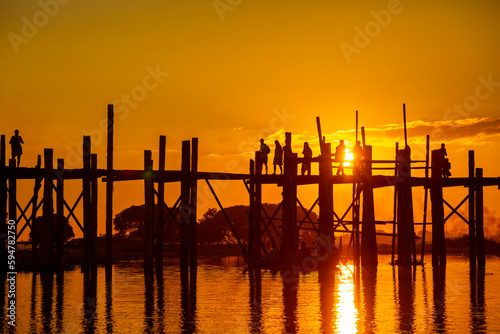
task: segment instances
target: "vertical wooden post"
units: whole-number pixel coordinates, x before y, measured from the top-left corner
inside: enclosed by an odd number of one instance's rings
[[[191,162],[191,180],[190,187],[191,185],[190,204],[189,233],[190,253],[190,265],[191,269],[196,268],[197,266],[197,202],[197,186],[198,156],[198,138],[192,138],[192,144],[191,151],[192,149]]]
[[[424,261],[424,257],[426,237],[426,230],[427,216],[428,198],[428,194],[429,188],[430,187],[426,186],[424,192],[424,202],[423,223],[422,236],[421,255],[421,259],[420,261],[423,266]],[[426,158],[425,175],[425,179],[428,180],[429,176],[429,160],[430,138],[428,134],[426,137]]]
[[[285,180],[283,186],[283,234],[283,247],[286,253],[287,252],[291,251],[298,242],[298,236],[296,212],[297,212],[296,199],[297,187],[296,183],[297,171],[297,154],[292,153],[291,149],[292,141],[292,137],[290,131],[285,134],[286,149],[284,151],[284,178]]]
[[[475,216],[475,178],[474,180],[475,164],[474,151],[469,149],[468,154],[469,162],[468,160],[469,171],[468,204],[469,236],[469,258],[470,268],[476,268],[476,238],[475,234],[476,229]]]
[[[321,117],[316,117],[317,126],[318,136],[319,143],[320,149],[320,154],[323,155],[324,153],[324,144],[321,127],[320,118]]]
[[[43,177],[40,172],[41,164],[41,155],[37,155],[37,163],[36,167],[37,175],[35,180],[35,184],[33,192],[32,211],[30,219],[33,225],[37,217],[38,207],[38,194],[41,187],[41,184]],[[32,263],[39,263],[38,254],[38,246],[39,242],[38,231],[35,230],[32,236],[32,240],[31,244],[32,248]]]
[[[396,224],[397,218],[397,188],[395,185],[394,190],[394,198],[393,217],[393,221],[392,242],[391,264],[395,265],[395,248],[396,242],[397,222]],[[398,177],[398,159],[399,143],[396,143],[395,158],[395,164],[394,177]]]
[[[181,242],[180,248],[181,270],[185,270],[188,268],[189,260],[189,217],[190,185],[191,181],[190,168],[190,141],[182,141],[182,154],[181,169],[182,173],[181,186],[181,201],[180,205],[181,219],[181,226],[180,230]]]
[[[483,203],[483,186],[482,182],[483,174],[483,168],[476,168],[476,222],[476,235],[478,267],[483,269],[485,266],[485,255],[484,232],[484,225],[483,212],[484,208]]]
[[[261,159],[261,154],[258,150],[255,153],[255,159],[257,168],[255,169],[256,181],[254,185],[254,218],[253,216],[254,222],[254,233],[253,256],[256,258],[260,258],[261,254],[261,232],[262,212],[261,208],[262,204],[262,184],[260,178],[262,174],[262,167],[263,163]]]
[[[372,166],[371,159],[372,161],[372,146],[369,145],[364,147],[364,155],[365,159],[362,177],[363,181],[363,210],[362,225],[361,256],[361,260],[363,267],[374,267],[378,266],[376,235],[375,218],[374,207],[373,188],[371,184]]]
[[[248,255],[250,259],[254,258],[255,231],[255,185],[256,181],[255,179],[256,169],[257,164],[254,160],[250,159],[249,172],[250,175],[249,194],[250,199],[249,204],[249,218],[248,241]]]
[[[407,137],[407,133],[406,118],[406,113],[405,104],[403,104],[403,116],[404,130],[405,146],[406,147],[408,147]]]
[[[444,266],[446,263],[444,237],[444,216],[442,184],[442,169],[444,162],[444,153],[440,150],[432,150],[431,171],[431,186],[430,191],[432,222],[432,263],[433,267],[440,266]]]
[[[64,180],[62,176],[64,169],[64,159],[58,159],[57,162],[57,177],[56,210],[57,217],[56,220],[57,224],[56,241],[56,264],[59,269],[62,265],[63,260],[64,232],[65,228],[64,203]],[[36,205],[36,203],[33,204]]]
[[[396,183],[396,187],[398,195],[397,224],[398,224],[398,264],[401,266],[408,266],[411,264],[412,226],[412,217],[413,213],[411,210],[412,206],[411,203],[412,199],[411,194],[411,169],[410,162],[411,156],[410,149],[407,145],[404,149],[398,151],[399,168],[398,173],[401,181]]]
[[[150,150],[144,150],[144,174],[145,172],[144,181],[145,203],[145,221],[144,252],[144,269],[151,269],[153,266],[154,256],[153,252],[154,244],[153,246],[154,230],[154,187],[152,175],[152,164],[153,166],[152,158],[152,154]]]
[[[91,269],[96,271],[97,267],[97,236],[98,222],[97,224],[98,216],[98,197],[97,158],[97,154],[91,154],[91,236],[90,240],[91,244]]]
[[[164,223],[165,217],[164,213],[165,191],[165,184],[161,175],[158,181],[158,199],[156,221],[156,266],[161,268],[163,261],[163,253],[164,231]],[[159,166],[158,168],[160,173],[165,171],[166,153],[166,138],[163,134],[159,139]]]
[[[84,237],[83,235],[84,243],[84,263],[81,268],[87,270],[91,268],[91,229],[92,219],[91,196],[91,140],[90,136],[84,136],[83,141],[83,176],[82,181],[83,203],[83,209]]]
[[[113,104],[108,104],[107,127],[107,166],[106,189],[106,258],[105,262],[106,268],[110,268],[112,264],[112,245],[113,223],[113,164],[114,142],[114,108]]]
[[[319,228],[320,234],[324,234],[331,237],[333,230],[333,185],[331,182],[332,173],[331,150],[331,143],[325,143],[323,146],[323,152],[321,155],[321,159],[319,163],[319,182],[318,186],[319,196]]]
[[[43,226],[38,226],[38,230],[41,234],[40,241],[40,263],[41,269],[47,269],[53,266],[53,249],[52,245],[53,241],[53,149],[44,149],[44,170],[45,168],[44,185],[43,210],[43,218],[42,222]]]

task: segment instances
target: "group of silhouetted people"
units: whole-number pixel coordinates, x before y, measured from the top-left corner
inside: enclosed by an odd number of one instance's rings
[[[283,160],[284,154],[291,154],[291,149],[288,149],[289,146],[286,142],[283,147],[278,140],[275,140],[275,147],[273,163],[273,174],[275,174],[278,166],[280,174],[283,174]],[[301,170],[301,175],[311,175],[311,164],[313,153],[311,148],[308,142],[304,142],[302,154],[303,156]],[[337,175],[345,175],[344,170],[344,164],[346,152],[346,148],[343,140],[340,140],[339,145],[337,146],[334,154],[335,160],[339,162],[337,173]],[[262,173],[262,166],[265,166],[265,174],[268,174],[268,156],[271,150],[267,144],[265,144],[264,139],[260,139],[260,167]],[[359,141],[357,141],[353,149],[354,173],[359,172],[360,164],[363,154],[363,150]]]

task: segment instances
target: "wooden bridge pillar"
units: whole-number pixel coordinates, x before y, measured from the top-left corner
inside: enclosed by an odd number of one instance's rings
[[[372,158],[372,146],[365,146],[364,150],[365,164],[362,172],[363,188],[363,208],[361,244],[361,262],[364,267],[375,267],[378,265],[377,250],[376,235],[375,218],[374,207],[373,188],[371,184],[372,166],[371,160]]]
[[[398,235],[398,265],[403,266],[407,266],[411,265],[411,259],[413,222],[412,201],[411,174],[411,168],[410,164],[411,160],[411,153],[410,149],[407,145],[404,150],[398,150],[398,174],[401,181],[396,183],[396,187],[398,203],[397,215]]]
[[[444,155],[443,150],[432,150],[431,171],[431,186],[430,191],[432,223],[432,263],[433,267],[446,265],[445,239],[444,238],[444,207],[442,185],[442,170],[444,162]]]
[[[64,212],[64,180],[62,176],[64,168],[64,159],[57,159],[57,167],[58,171],[57,173],[56,212],[57,216],[56,221],[57,226],[56,233],[56,266],[60,268],[63,264],[64,240],[65,219]]]
[[[165,217],[164,213],[165,211],[164,206],[165,198],[165,183],[161,178],[158,182],[158,197],[156,211],[156,253],[156,268],[161,267],[163,263],[163,253],[164,231],[164,223]],[[166,137],[162,135],[159,139],[159,165],[158,170],[161,172],[165,171],[166,153]]]
[[[154,234],[154,188],[152,175],[153,163],[151,150],[144,150],[144,170],[145,174],[144,181],[145,205],[145,209],[144,248],[144,269],[150,269],[153,267],[154,257],[154,246],[153,242]]]
[[[485,255],[484,232],[484,225],[483,212],[484,208],[483,203],[483,186],[482,182],[483,176],[483,168],[476,168],[476,222],[476,233],[477,255],[478,268],[485,268]]]
[[[331,143],[325,143],[323,146],[323,152],[319,164],[319,179],[320,179],[318,187],[319,193],[319,228],[320,234],[324,234],[332,238],[333,228],[333,185],[331,182],[332,173],[331,152]]]
[[[83,141],[83,173],[82,182],[83,204],[83,228],[84,258],[84,262],[82,266],[83,271],[91,268],[92,262],[91,252],[92,242],[91,238],[92,234],[92,227],[91,188],[91,140],[90,136],[84,136]]]
[[[475,205],[475,178],[474,180],[475,164],[474,151],[470,150],[468,153],[468,165],[469,169],[468,174],[469,178],[468,195],[468,201],[469,239],[469,258],[470,268],[476,268],[476,258],[477,254],[476,249],[476,238]]]
[[[255,171],[257,165],[254,160],[250,159],[249,172],[250,179],[249,186],[249,218],[248,241],[248,255],[250,259],[254,259],[255,230],[255,205],[256,207],[255,198]]]
[[[191,181],[190,168],[190,141],[182,141],[182,154],[181,169],[182,173],[181,186],[181,199],[180,208],[181,218],[180,235],[181,243],[180,248],[181,270],[187,270],[189,263],[189,252],[190,248],[189,241],[189,225],[190,211],[189,207],[190,201],[190,185]]]
[[[283,196],[283,225],[282,223],[283,231],[283,247],[286,253],[287,252],[291,251],[298,242],[297,215],[297,186],[296,182],[297,172],[297,154],[292,152],[291,148],[292,142],[292,137],[290,132],[285,133],[285,134],[284,163],[284,173]]]
[[[191,270],[197,267],[197,183],[198,161],[198,138],[192,138],[191,157],[191,171],[190,194],[190,205],[189,228],[190,259],[190,266]]]
[[[40,269],[46,270],[52,267],[54,263],[53,262],[53,207],[53,149],[44,149],[44,167],[45,171],[44,180],[43,213],[42,226],[38,226],[37,231],[39,232],[40,244]]]
[[[262,204],[262,184],[260,180],[260,176],[262,175],[262,166],[263,164],[260,151],[256,151],[255,154],[256,169],[255,170],[256,180],[257,180],[254,184],[254,203],[253,210],[254,208],[253,217],[254,220],[253,225],[254,234],[253,253],[254,258],[261,258],[261,238],[262,212],[261,208]]]
[[[90,252],[91,260],[91,270],[97,270],[97,234],[98,222],[97,224],[98,216],[98,189],[97,166],[97,154],[91,154],[91,229],[90,246],[91,254]]]
[[[107,165],[106,188],[106,257],[105,264],[109,271],[112,264],[112,248],[113,226],[113,162],[114,140],[114,104],[108,104],[107,133]]]
[[[33,224],[37,216],[38,208],[38,194],[42,183],[43,177],[40,172],[42,165],[41,159],[41,155],[37,155],[37,164],[35,168],[37,172],[37,176],[35,179],[35,183],[33,193],[33,201],[32,210],[31,214],[30,219]],[[37,233],[35,232],[33,235],[31,242],[32,250],[32,263],[39,263],[38,252],[38,248],[39,242]]]

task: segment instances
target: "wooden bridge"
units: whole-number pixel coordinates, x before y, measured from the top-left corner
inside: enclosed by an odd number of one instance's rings
[[[16,167],[13,159],[7,165],[5,136],[1,135],[0,156],[0,218],[16,222],[17,238],[33,228],[37,214],[42,210],[43,226],[32,239],[33,254],[41,269],[55,268],[62,263],[63,251],[62,228],[73,221],[83,232],[85,261],[81,269],[95,269],[97,265],[97,231],[98,185],[100,180],[106,184],[106,267],[112,264],[113,183],[127,180],[144,181],[145,212],[144,267],[162,266],[164,235],[173,224],[180,226],[180,250],[181,268],[195,268],[197,264],[197,243],[196,236],[198,181],[205,181],[234,233],[244,255],[250,259],[269,255],[262,237],[274,230],[285,250],[290,250],[299,242],[299,229],[314,230],[317,234],[333,240],[336,233],[350,233],[349,248],[356,265],[377,266],[376,225],[390,223],[393,227],[393,261],[402,267],[423,263],[425,247],[425,232],[428,224],[432,226],[432,266],[446,265],[446,251],[444,239],[444,224],[454,213],[469,225],[469,257],[471,267],[485,266],[483,219],[483,186],[500,186],[500,178],[484,178],[482,168],[475,168],[474,151],[469,151],[469,177],[443,178],[444,155],[441,150],[430,151],[427,135],[426,160],[412,161],[409,145],[400,150],[396,144],[395,160],[377,160],[372,158],[372,146],[366,144],[362,127],[363,158],[352,166],[353,175],[336,176],[331,171],[343,162],[333,157],[331,146],[322,136],[319,117],[317,121],[321,154],[310,161],[319,165],[319,175],[298,175],[297,166],[304,161],[292,152],[292,133],[286,133],[284,155],[284,175],[262,175],[260,153],[255,151],[255,159],[250,160],[248,174],[198,172],[198,138],[182,142],[182,157],[180,170],[165,170],[166,150],[166,136],[159,136],[159,170],[153,170],[151,150],[144,151],[144,170],[114,170],[113,165],[113,142],[114,116],[113,105],[108,105],[107,169],[97,169],[97,155],[91,153],[91,138],[84,135],[82,169],[65,169],[63,159],[58,159],[55,168],[52,149],[44,149],[43,168],[40,155],[38,165],[32,168]],[[249,226],[248,243],[243,243],[235,232],[233,225],[211,184],[213,180],[242,180],[249,194]],[[377,221],[375,217],[373,188],[394,187],[394,217],[392,221]],[[278,208],[281,212],[282,226],[276,227],[278,212],[268,215],[262,204],[262,188],[263,184],[275,184],[282,189],[282,201]],[[425,188],[422,239],[419,260],[417,254],[412,192],[413,187]],[[336,184],[352,184],[352,202],[345,213],[339,214],[334,210],[333,189]],[[305,208],[297,197],[297,186],[318,185],[318,197],[311,208]],[[17,200],[17,180],[28,179],[34,181],[34,191],[29,203],[23,208]],[[467,187],[469,193],[455,208],[442,197],[445,187]],[[75,203],[68,203],[64,196],[65,180],[82,180],[82,190]],[[170,206],[165,203],[165,183],[180,182],[180,194],[174,205]],[[7,228],[5,223],[0,226],[2,258],[6,258],[5,239]],[[319,204],[319,221],[312,221],[309,215]],[[468,202],[468,218],[461,215],[457,209]],[[373,170],[393,170],[393,175],[373,175]],[[427,218],[429,191],[433,218],[428,223]],[[424,169],[425,177],[411,176],[414,169]],[[78,218],[74,211],[78,205],[83,205],[83,217]],[[305,219],[297,221],[297,207],[304,211]],[[453,211],[444,217],[444,205]],[[38,196],[43,187],[43,196]]]

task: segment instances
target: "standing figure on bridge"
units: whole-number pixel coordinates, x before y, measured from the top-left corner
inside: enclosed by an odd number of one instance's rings
[[[344,140],[340,140],[340,144],[336,147],[335,155],[335,159],[339,162],[339,165],[336,176],[337,175],[345,175],[344,171],[344,167],[343,165],[345,157],[345,149]]]
[[[268,154],[270,153],[270,149],[269,146],[264,143],[264,139],[260,139],[260,151],[259,149],[260,155],[260,161],[261,165],[260,167],[262,172],[262,165],[265,165],[266,174],[268,174]]]
[[[21,136],[19,136],[19,130],[15,129],[15,135],[10,138],[9,144],[11,145],[11,149],[12,159],[16,159],[17,156],[17,167],[21,166],[20,165],[20,161],[22,153],[22,148],[21,144],[25,144]]]
[[[361,160],[363,156],[363,150],[360,141],[356,141],[356,145],[353,148],[353,168],[354,166],[353,173],[354,175],[358,175],[361,174],[362,165]]]
[[[447,154],[446,150],[445,145],[443,142],[440,149],[443,161],[442,170],[442,176],[445,178],[447,178],[451,176],[451,172],[450,171],[451,167],[451,163],[450,163],[448,158],[446,158]]]
[[[278,140],[275,140],[275,150],[273,163],[274,167],[274,171],[273,174],[276,174],[276,166],[279,166],[280,172],[280,174],[283,174],[282,166],[283,164],[283,150]]]
[[[311,168],[312,150],[309,145],[308,142],[304,142],[304,146],[302,154],[303,154],[304,158],[301,169],[301,174],[304,175],[310,175],[311,173]]]

